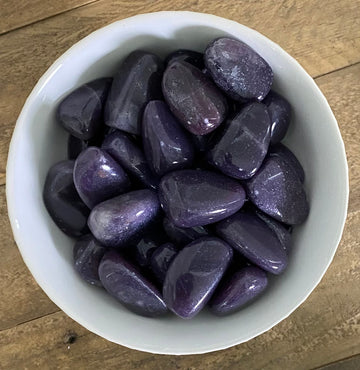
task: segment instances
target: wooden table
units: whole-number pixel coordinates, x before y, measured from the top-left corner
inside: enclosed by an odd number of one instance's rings
[[[326,369],[360,369],[360,116],[360,0],[282,0],[243,0],[239,1],[209,0],[112,1],[102,0],[0,0],[0,208],[1,231],[0,258],[0,369],[99,369],[134,369],[309,369],[319,367]],[[349,213],[342,240],[333,262],[322,281],[304,304],[285,320],[268,332],[248,342],[229,349],[204,355],[184,356],[161,356],[135,351],[111,343],[91,333],[70,319],[53,304],[36,284],[23,262],[13,239],[7,216],[5,200],[5,169],[8,146],[17,117],[26,98],[39,78],[52,63],[59,56],[74,43],[95,30],[112,22],[132,15],[160,10],[188,10],[211,13],[232,19],[256,29],[276,42],[298,60],[313,77],[327,98],[337,118],[346,147],[349,165],[350,187]]]

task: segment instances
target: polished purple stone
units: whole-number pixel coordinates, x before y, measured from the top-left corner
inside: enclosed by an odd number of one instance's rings
[[[147,189],[129,192],[103,202],[94,207],[89,217],[88,222],[89,227],[92,233],[95,237],[102,245],[110,247],[124,247],[135,238],[139,238],[146,233],[146,229],[157,216],[160,210],[160,205],[156,193]]]
[[[209,307],[211,312],[219,316],[224,316],[237,311],[243,306],[257,297],[266,289],[268,282],[266,274],[263,270],[254,266],[247,266],[236,272],[228,279],[221,281],[209,303]]]
[[[161,181],[159,187],[159,198],[164,211],[169,218],[176,226],[183,227],[188,227],[201,226],[219,221],[231,215],[239,210],[245,202],[245,192],[242,186],[238,182],[223,175],[208,171],[200,170],[178,170],[170,173],[164,176]]]
[[[59,105],[57,111],[57,119],[62,126],[72,135],[81,139],[87,140],[95,136],[100,130],[103,120],[103,108],[112,82],[112,78],[101,78],[87,83],[79,87],[64,98]]]
[[[204,55],[201,53],[192,50],[184,49],[180,49],[171,53],[166,57],[165,62],[166,65],[169,65],[174,62],[186,62],[196,67],[201,70],[204,69]]]
[[[226,175],[239,179],[247,179],[253,176],[260,167],[267,153],[270,141],[270,121],[266,106],[261,103],[254,102],[246,106],[231,120],[226,123],[223,130],[219,134],[215,135],[213,143],[210,147],[208,153],[208,159],[211,164]]]
[[[169,268],[171,263],[175,257],[178,252],[178,248],[174,244],[170,243],[166,243],[158,247],[152,254],[150,262],[150,267],[153,273],[159,282],[162,283],[164,282],[166,274]]]
[[[136,244],[134,247],[135,251],[135,257],[136,261],[139,266],[144,267],[149,266],[150,264],[151,257],[154,251],[162,244],[160,240],[160,238],[158,238],[154,235],[149,234],[151,235],[146,235],[141,238]]]
[[[171,310],[177,315],[185,319],[189,319],[195,316],[207,303],[227,268],[231,260],[233,253],[231,248],[223,240],[213,237],[204,237],[191,243],[180,251],[173,260],[166,274],[163,289],[163,296],[167,306]]]
[[[117,128],[123,131],[133,134],[140,135],[141,131],[141,120],[144,109],[149,100],[160,99],[162,95],[161,90],[161,81],[163,70],[163,63],[156,55],[140,50],[136,50],[127,56],[127,57],[121,65],[114,79],[105,108],[105,121],[106,125]]]
[[[246,182],[247,194],[250,200],[261,210],[270,216],[281,222],[291,225],[300,224],[305,221],[309,213],[309,206],[304,189],[297,174],[289,164],[279,156],[270,156],[264,160],[262,167],[259,170],[251,179]]]
[[[194,151],[193,144],[188,133],[180,124],[163,101],[150,101],[147,105],[144,112],[142,124],[142,133],[144,152],[150,166],[155,173],[160,176],[172,171],[191,167],[194,157]]]
[[[227,108],[226,98],[221,93],[211,80],[204,75],[200,70],[188,63],[184,62],[173,62],[166,68],[163,78],[162,85],[162,89],[165,99],[171,110],[180,122],[187,130],[196,135],[204,135],[209,133],[218,127],[226,118]]]
[[[284,137],[288,129],[290,123],[291,117],[291,107],[288,101],[282,96],[274,91],[270,91],[266,97],[263,102],[267,106],[269,114],[271,121],[271,143],[274,144],[279,143]]]
[[[163,220],[163,227],[167,235],[173,243],[179,246],[184,246],[197,239],[201,237],[208,236],[211,234],[204,226],[199,226],[187,228],[177,227],[167,216]]]
[[[96,204],[120,194],[130,189],[130,182],[126,174],[120,165],[106,152],[96,147],[89,147],[79,155],[75,162],[74,173],[74,180],[75,186],[81,198],[89,208],[93,208]]]
[[[216,233],[230,245],[237,250],[250,261],[265,270],[275,274],[279,274],[283,272],[287,265],[287,256],[282,245],[274,232],[256,214],[249,212],[240,211],[234,215],[218,223],[216,227]]]
[[[99,264],[107,249],[99,244],[93,237],[92,235],[88,234],[78,239],[74,246],[73,252],[75,269],[85,281],[93,285],[102,286],[99,277],[98,272]]]
[[[265,98],[270,90],[273,80],[273,72],[269,64],[254,50],[242,41],[226,37],[222,37],[211,42],[206,49],[204,58],[206,66],[216,84],[233,99],[241,101],[244,99],[256,99],[260,101]]]
[[[78,237],[88,232],[87,223],[87,219],[90,212],[89,208],[85,205],[79,196],[74,185],[73,178],[74,161],[70,160],[65,160],[53,165],[48,172],[45,182],[43,192],[43,198],[46,209],[57,226],[66,234],[73,237]]]
[[[166,306],[158,289],[140,273],[136,267],[122,257],[121,255],[114,251],[109,251],[104,255],[99,267],[99,274],[101,282],[105,289],[122,304],[131,311],[142,316],[154,317],[166,314],[167,310]]]
[[[303,168],[299,161],[292,151],[284,145],[280,143],[275,145],[271,146],[269,152],[270,156],[279,156],[288,163],[288,164],[297,174],[297,175],[302,183],[304,183],[305,177],[305,173]]]
[[[101,148],[112,156],[127,172],[132,178],[132,183],[140,183],[137,185],[148,187],[154,189],[157,187],[159,180],[152,172],[146,160],[143,152],[130,136],[118,130],[108,135],[104,140]]]

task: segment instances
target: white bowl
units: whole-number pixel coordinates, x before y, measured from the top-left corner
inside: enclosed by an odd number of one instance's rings
[[[91,331],[113,342],[138,350],[164,354],[197,354],[222,349],[244,342],[266,331],[284,319],[303,302],[319,282],[331,262],[341,237],[346,216],[348,196],[348,177],[346,157],[343,142],[334,116],[326,100],[312,79],[297,62],[276,44],[255,31],[232,21],[211,15],[188,12],[161,12],[136,16],[116,22],[93,33],[76,44],[60,57],[41,78],[27,100],[17,122],[10,146],[7,168],[7,198],[9,215],[15,239],[25,262],[36,280],[51,300],[73,319]],[[287,97],[293,107],[294,118],[285,141],[299,158],[306,172],[306,188],[312,210],[305,224],[295,228],[289,266],[283,275],[271,278],[271,285],[263,296],[239,312],[221,319],[204,312],[188,322],[172,316],[155,319],[141,317],[129,312],[103,290],[86,284],[79,277],[72,266],[72,251],[73,241],[62,233],[51,220],[42,202],[42,190],[46,174],[51,165],[66,157],[66,133],[55,123],[55,108],[62,97],[76,87],[94,78],[113,75],[123,57],[134,49],[143,48],[164,56],[170,51],[180,48],[188,48],[202,51],[209,41],[221,35],[231,35],[249,44],[269,62],[275,73],[275,90]]]

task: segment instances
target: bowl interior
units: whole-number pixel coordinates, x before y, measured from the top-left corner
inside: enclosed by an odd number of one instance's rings
[[[346,160],[343,143],[334,117],[325,99],[315,84],[298,63],[278,46],[255,31],[231,21],[210,15],[186,12],[163,12],[137,16],[114,23],[92,34],[75,45],[56,61],[40,80],[29,97],[18,120],[10,148],[7,172],[7,194],[9,213],[15,238],[25,262],[39,284],[51,299],[72,318],[90,330],[109,340],[132,348],[156,353],[177,354],[201,353],[221,349],[247,340],[267,330],[290,314],[310,293],[318,283],[331,261],[340,238],[346,214],[348,189]],[[293,234],[293,245],[288,268],[282,276],[271,278],[270,287],[262,297],[239,312],[224,318],[218,318],[205,311],[192,320],[184,321],[171,315],[161,319],[150,319],[137,316],[126,310],[104,291],[86,284],[78,276],[72,266],[72,240],[59,231],[48,215],[42,201],[42,190],[46,174],[51,165],[66,157],[66,133],[55,123],[55,107],[62,97],[76,87],[90,80],[104,76],[112,76],[125,56],[134,49],[140,48],[154,52],[162,56],[178,48],[187,48],[202,51],[208,42],[222,35],[232,35],[249,44],[269,62],[275,73],[275,90],[287,97],[293,107],[294,117],[285,141],[299,158],[306,172],[306,188],[311,207],[311,213],[306,223],[296,228]]]

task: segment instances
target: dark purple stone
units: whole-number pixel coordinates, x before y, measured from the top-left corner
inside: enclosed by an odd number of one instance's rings
[[[244,99],[256,99],[260,101],[265,98],[270,90],[273,80],[273,71],[267,62],[254,50],[242,41],[226,37],[222,37],[211,42],[206,49],[204,58],[206,66],[216,84],[233,99],[241,101]]]
[[[182,127],[163,101],[150,101],[147,105],[144,112],[142,126],[142,133],[144,152],[150,166],[155,173],[160,176],[172,171],[191,167],[194,157],[194,149],[189,135],[186,130]]]
[[[270,121],[266,106],[261,103],[254,102],[246,106],[231,120],[226,123],[224,128],[220,133],[216,135],[212,144],[208,152],[208,159],[211,164],[226,175],[239,179],[247,179],[253,176],[260,167],[267,153],[270,141]]]
[[[164,211],[169,218],[176,226],[183,227],[188,227],[201,226],[219,221],[231,215],[239,210],[245,202],[245,192],[242,186],[238,182],[223,175],[208,171],[200,170],[178,170],[170,173],[164,176],[161,181],[159,187],[159,198]]]
[[[258,296],[267,288],[268,280],[265,272],[259,268],[253,266],[249,266],[243,268],[232,275],[230,279],[226,279],[225,281],[221,281],[209,303],[210,311],[219,316],[224,316],[237,311],[243,306]]]
[[[82,151],[89,147],[89,141],[83,140],[69,134],[67,146],[68,159],[71,160],[75,160]]]
[[[210,79],[205,76],[200,70],[188,63],[184,62],[173,62],[166,68],[163,78],[162,85],[162,89],[165,99],[171,110],[185,128],[192,133],[196,135],[204,135],[209,133],[215,129],[224,121],[227,111],[227,106],[226,99]]]
[[[99,244],[93,237],[92,235],[88,234],[78,239],[74,246],[73,252],[74,258],[74,265],[76,270],[85,281],[93,285],[102,286],[99,278],[98,271],[99,265],[101,260],[107,249]]]
[[[204,69],[204,58],[203,60],[204,55],[201,53],[192,50],[184,49],[180,49],[171,53],[166,57],[165,62],[166,65],[169,65],[174,62],[186,62],[196,67],[201,70]]]
[[[108,153],[126,170],[128,174],[134,178],[133,183],[140,182],[140,186],[142,185],[154,189],[157,187],[159,180],[152,172],[148,164],[142,151],[130,136],[118,130],[108,135],[104,140],[101,148]]]
[[[114,251],[109,251],[104,255],[99,267],[99,274],[101,282],[106,290],[122,304],[131,311],[142,316],[154,317],[166,314],[167,310],[166,306],[158,289],[140,273],[134,265],[124,259],[121,255]]]
[[[191,243],[179,252],[172,262],[166,274],[163,289],[163,296],[167,306],[171,310],[177,315],[185,319],[189,319],[195,316],[207,303],[227,268],[232,258],[233,253],[231,248],[222,240],[214,237],[204,237]]]
[[[156,236],[152,235],[144,235],[138,242],[135,246],[135,258],[138,265],[142,267],[146,267],[150,265],[150,263],[151,257],[154,251],[161,245],[161,241]]]
[[[95,237],[102,245],[110,247],[124,247],[136,238],[140,238],[146,234],[146,229],[157,216],[160,210],[160,205],[156,193],[147,189],[130,192],[116,197],[103,202],[94,207],[89,217],[88,222],[89,227],[92,233]]]
[[[114,79],[105,108],[105,121],[106,125],[113,127],[132,134],[140,135],[142,114],[147,103],[151,100],[160,99],[162,95],[161,90],[161,81],[163,70],[163,63],[156,55],[140,50],[136,50],[127,56],[127,57],[121,65]]]
[[[62,126],[72,135],[81,139],[87,140],[95,136],[100,130],[103,120],[103,108],[112,82],[112,78],[101,78],[87,83],[79,87],[64,98],[59,105],[57,111],[57,119]]]
[[[265,270],[275,274],[279,274],[283,272],[287,265],[287,256],[280,241],[272,230],[268,227],[266,223],[253,213],[240,211],[234,215],[224,220],[217,224],[216,229],[217,234],[250,261]]]
[[[120,165],[106,152],[96,147],[89,147],[79,155],[75,162],[74,173],[74,180],[75,186],[81,198],[89,208],[93,208],[97,204],[105,200],[109,199],[130,189],[130,182],[126,174]]]
[[[259,170],[251,179],[246,182],[247,194],[249,198],[257,207],[268,215],[281,222],[292,225],[299,224],[305,221],[309,213],[309,206],[304,189],[297,174],[289,164],[279,156],[270,156],[264,160],[262,167]]]
[[[164,282],[166,274],[171,263],[175,257],[178,252],[178,248],[174,244],[170,243],[165,243],[157,248],[152,254],[150,263],[150,267],[153,273],[159,282],[162,283]]]
[[[269,93],[263,101],[263,103],[267,106],[269,114],[271,121],[271,143],[274,144],[279,143],[285,136],[289,126],[291,118],[291,107],[288,101],[282,96],[274,91],[270,91]]]
[[[73,178],[74,161],[66,160],[58,163],[52,166],[49,171],[46,178],[43,191],[43,198],[46,209],[57,226],[66,234],[73,237],[78,237],[88,232],[87,223],[87,219],[90,212],[89,208],[85,205],[79,196],[74,185]]]

